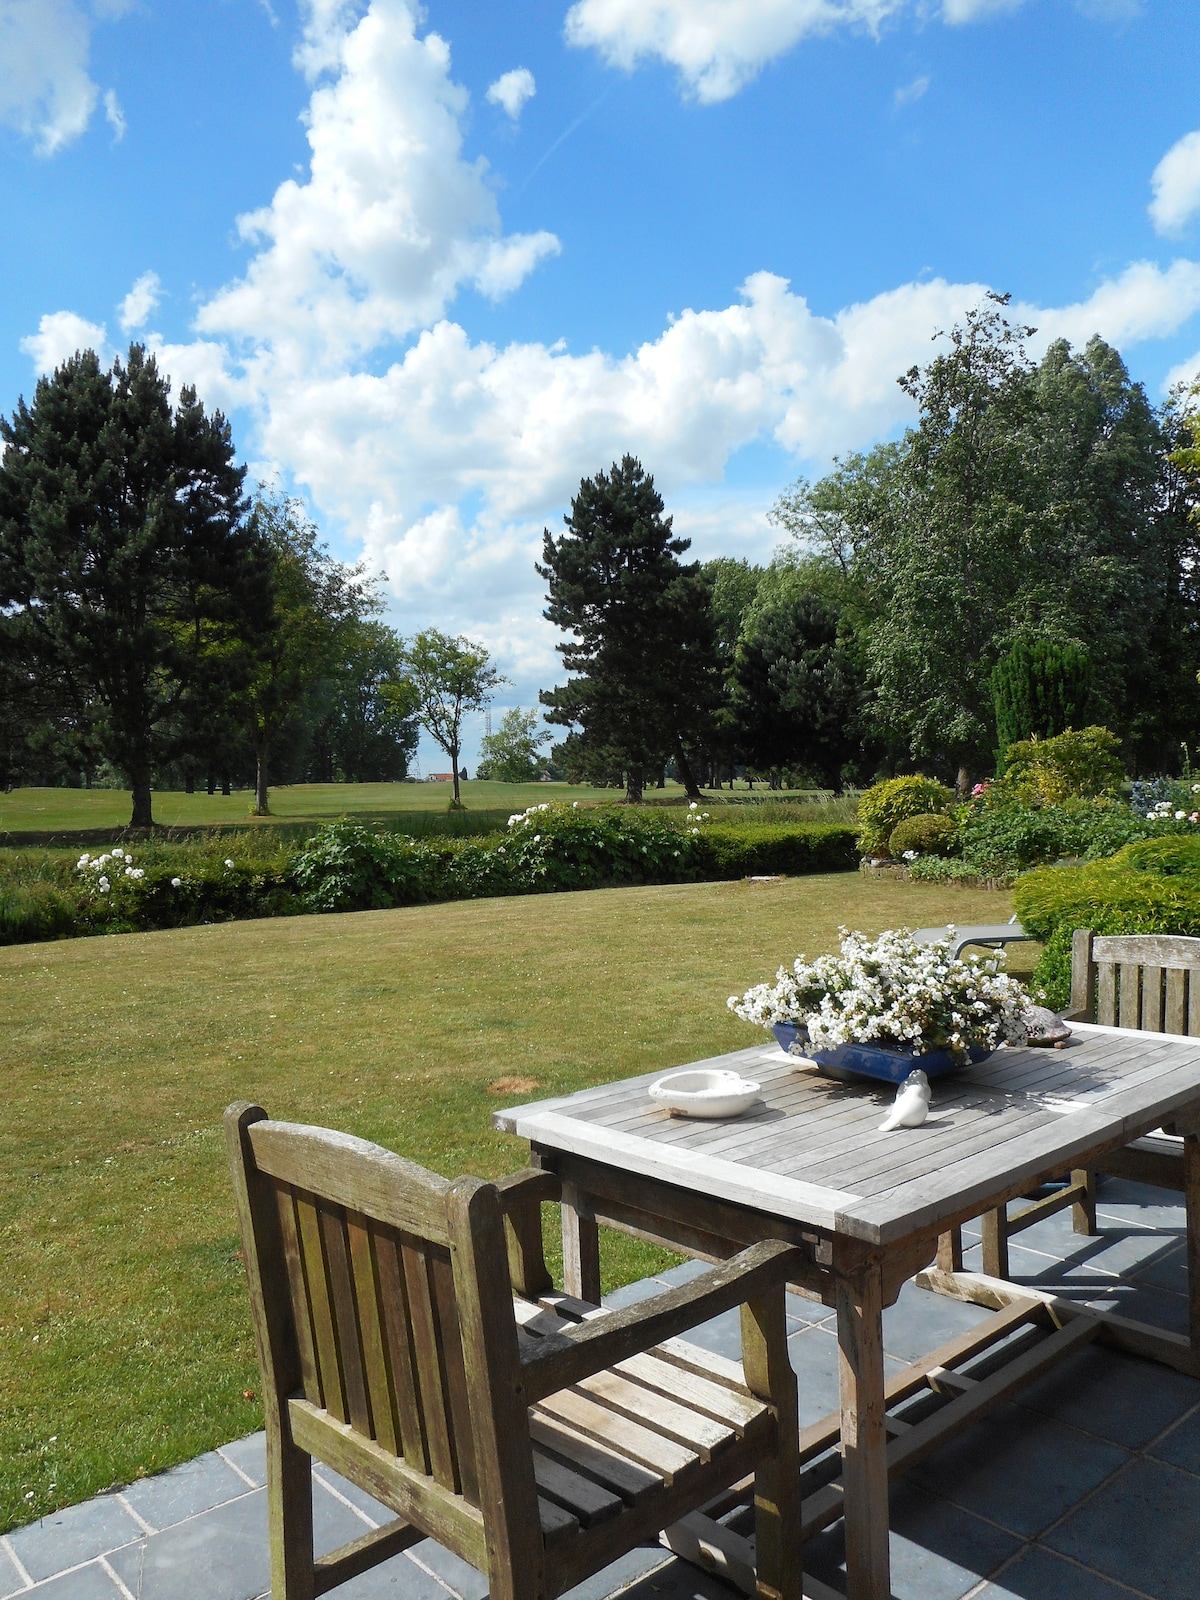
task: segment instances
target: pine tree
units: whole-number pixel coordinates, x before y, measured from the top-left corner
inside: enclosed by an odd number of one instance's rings
[[[688,755],[705,742],[718,692],[709,592],[696,564],[682,565],[678,559],[691,542],[674,536],[660,496],[639,462],[628,455],[610,471],[582,481],[565,521],[567,532],[557,539],[544,531],[544,563],[536,568],[548,585],[550,601],[544,615],[570,635],[558,648],[573,678],[541,696],[549,722],[580,730],[572,749],[583,770],[597,775],[623,772],[628,802],[639,802],[647,779],[673,759],[690,797],[699,794]]]
[[[243,518],[242,480],[228,426],[220,412],[208,417],[194,390],[185,387],[172,407],[169,382],[141,346],[133,345],[126,363],[103,372],[94,351],[78,353],[37,385],[32,406],[20,400],[11,419],[0,419],[5,448],[0,470],[0,607],[24,620],[22,637],[34,669],[54,677],[103,755],[125,774],[132,790],[132,827],[152,827],[151,783],[155,768],[177,748],[189,695],[202,688],[209,651],[229,632],[250,624],[263,575]]]
[[[998,765],[1002,768],[1008,746],[1035,736],[1042,740],[1085,725],[1092,680],[1091,662],[1086,650],[1071,641],[1064,642],[1046,638],[1020,638],[994,668],[990,679],[996,717]]]

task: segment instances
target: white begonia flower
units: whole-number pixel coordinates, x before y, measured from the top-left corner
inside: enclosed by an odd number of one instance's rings
[[[120,848],[115,846],[111,853],[113,859],[119,860],[123,858],[125,852]]]
[[[224,864],[226,868],[232,869],[234,866],[234,861],[230,858],[226,858]]]
[[[534,843],[540,842],[541,837],[540,833],[534,835],[533,840]]]
[[[179,888],[182,884],[182,879],[179,877],[174,877],[171,881],[171,886],[174,888]]]
[[[1177,810],[1174,814],[1175,820],[1184,820],[1186,817],[1186,812],[1182,810]]]
[[[98,881],[98,887],[101,893],[107,893],[110,888],[110,882],[107,876],[101,876]]]
[[[85,852],[79,859],[76,866],[81,869],[87,866],[89,864],[90,856]]]

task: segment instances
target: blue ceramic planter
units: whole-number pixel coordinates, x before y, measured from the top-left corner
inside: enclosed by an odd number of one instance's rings
[[[775,1024],[772,1029],[781,1048],[789,1053],[793,1044],[799,1042],[803,1045],[803,1054],[818,1065],[829,1076],[848,1079],[864,1077],[899,1084],[917,1067],[932,1079],[985,1059],[992,1052],[982,1048],[974,1048],[968,1054],[968,1061],[947,1050],[930,1051],[920,1055],[876,1045],[848,1043],[831,1050],[817,1050],[807,1046],[807,1029],[791,1024]]]

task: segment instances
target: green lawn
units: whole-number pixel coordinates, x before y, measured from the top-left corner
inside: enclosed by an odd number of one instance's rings
[[[521,1145],[488,1126],[496,1106],[675,1064],[754,1042],[760,1036],[725,1010],[725,997],[772,973],[782,958],[834,948],[839,923],[875,932],[884,926],[1003,921],[1011,911],[1005,894],[883,882],[845,874],[766,883],[733,882],[478,901],[346,916],[285,919],[0,949],[0,1051],[6,1103],[0,1134],[0,1529],[192,1455],[259,1426],[258,1385],[219,1126],[227,1102],[254,1098],[280,1117],[324,1122],[379,1141],[444,1173],[500,1174],[525,1162]],[[605,1242],[606,1284],[629,1280],[662,1259],[647,1247],[610,1235]],[[506,1098],[488,1088],[505,1076],[529,1080]]]
[[[152,800],[155,823],[172,827],[254,826],[324,820],[350,815],[379,820],[407,812],[445,811],[452,795],[451,785],[441,782],[357,784],[309,784],[274,788],[270,791],[271,819],[251,818],[252,790],[240,790],[229,796],[156,790]],[[24,788],[0,794],[0,834],[71,832],[128,826],[131,808],[130,792],[110,789]],[[511,812],[553,799],[611,802],[622,798],[622,791],[561,783],[512,784],[487,781],[467,781],[459,786],[468,809]],[[672,782],[662,790],[646,790],[647,800],[683,802],[683,787]],[[711,802],[722,803],[727,791]]]

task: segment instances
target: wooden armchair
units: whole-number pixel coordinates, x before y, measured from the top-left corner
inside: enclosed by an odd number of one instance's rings
[[[1190,1035],[1200,1034],[1200,938],[1158,935],[1098,936],[1083,928],[1073,934],[1071,1003],[1064,1020],[1146,1031]],[[991,1276],[1009,1276],[1008,1241],[1012,1236],[1057,1211],[1072,1206],[1074,1231],[1083,1234],[1095,1234],[1095,1170],[1073,1170],[1065,1188],[1031,1203],[1013,1215],[997,1208],[982,1217],[983,1271]],[[1184,1190],[1184,1139],[1160,1130],[1104,1157],[1101,1171],[1151,1185]]]
[[[797,1392],[785,1345],[784,1293],[795,1251],[779,1243],[761,1243],[689,1283],[619,1312],[604,1312],[553,1294],[541,1255],[540,1202],[559,1198],[556,1178],[531,1169],[495,1184],[467,1177],[450,1182],[370,1143],[325,1129],[270,1121],[260,1107],[238,1103],[226,1111],[225,1124],[261,1371],[266,1420],[272,1593],[276,1600],[311,1600],[429,1535],[487,1574],[492,1600],[548,1600],[753,1476],[757,1563],[754,1593],[762,1600],[799,1600],[801,1589]],[[314,1560],[310,1468],[315,1455],[396,1512],[396,1521]],[[743,1363],[740,1368],[674,1337],[737,1304],[742,1307]]]

